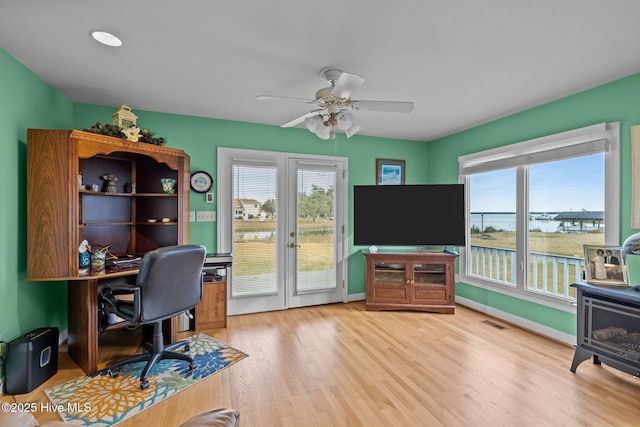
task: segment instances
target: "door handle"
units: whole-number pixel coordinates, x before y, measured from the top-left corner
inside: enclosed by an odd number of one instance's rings
[[[300,247],[300,245],[296,244],[292,242],[292,243],[289,244],[290,249],[291,248]]]

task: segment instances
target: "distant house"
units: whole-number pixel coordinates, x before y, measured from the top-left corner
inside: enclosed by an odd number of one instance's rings
[[[261,205],[257,200],[253,199],[243,199],[234,199],[234,218],[239,219],[244,219],[259,218],[263,215]]]
[[[604,211],[571,211],[569,212],[562,212],[557,214],[554,219],[556,221],[560,221],[557,230],[558,232],[577,233],[582,233],[592,231],[604,231]]]

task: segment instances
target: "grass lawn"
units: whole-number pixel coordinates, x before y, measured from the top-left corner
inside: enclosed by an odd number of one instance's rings
[[[583,233],[579,234],[559,233],[529,232],[529,251],[559,255],[569,256],[584,257],[583,245],[604,245],[604,233]],[[515,232],[492,232],[494,233],[472,234],[470,240],[472,245],[484,246],[498,248],[511,249],[515,250]]]
[[[333,233],[334,221],[327,219],[319,219],[303,218],[298,220],[298,237],[289,239],[283,244],[294,242],[298,244],[298,271],[313,271],[333,269],[334,257],[334,248]],[[234,274],[241,276],[247,276],[276,272],[276,241],[274,237],[260,239],[240,238],[234,238]],[[275,235],[275,220],[271,219],[265,221],[253,220],[235,220],[234,225],[234,234],[241,237],[245,232],[248,237],[253,233],[265,233]]]

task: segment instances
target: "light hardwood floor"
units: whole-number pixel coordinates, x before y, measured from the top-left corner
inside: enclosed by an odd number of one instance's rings
[[[569,371],[574,348],[537,335],[459,305],[454,315],[413,312],[366,312],[362,301],[265,313],[229,317],[227,329],[207,331],[209,335],[247,353],[249,357],[119,425],[123,427],[144,425],[175,426],[197,412],[218,407],[233,407],[241,412],[241,427],[288,426],[566,426],[631,426],[640,424],[640,380],[605,365],[598,366],[589,361],[583,362],[574,374]],[[62,352],[59,373],[30,394],[17,396],[18,401],[48,401],[42,390],[83,374]],[[117,344],[125,353],[136,351],[117,338]],[[38,420],[56,419],[56,414],[38,413]],[[101,360],[119,355],[102,356],[111,350],[101,350]]]

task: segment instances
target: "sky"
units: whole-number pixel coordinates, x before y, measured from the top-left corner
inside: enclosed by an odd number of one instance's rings
[[[587,210],[592,211],[604,211],[604,154],[597,154],[588,156],[573,158],[529,166],[529,212],[554,212]],[[516,174],[514,169],[507,169],[472,175],[470,188],[471,194],[470,212],[516,212],[515,189]]]

